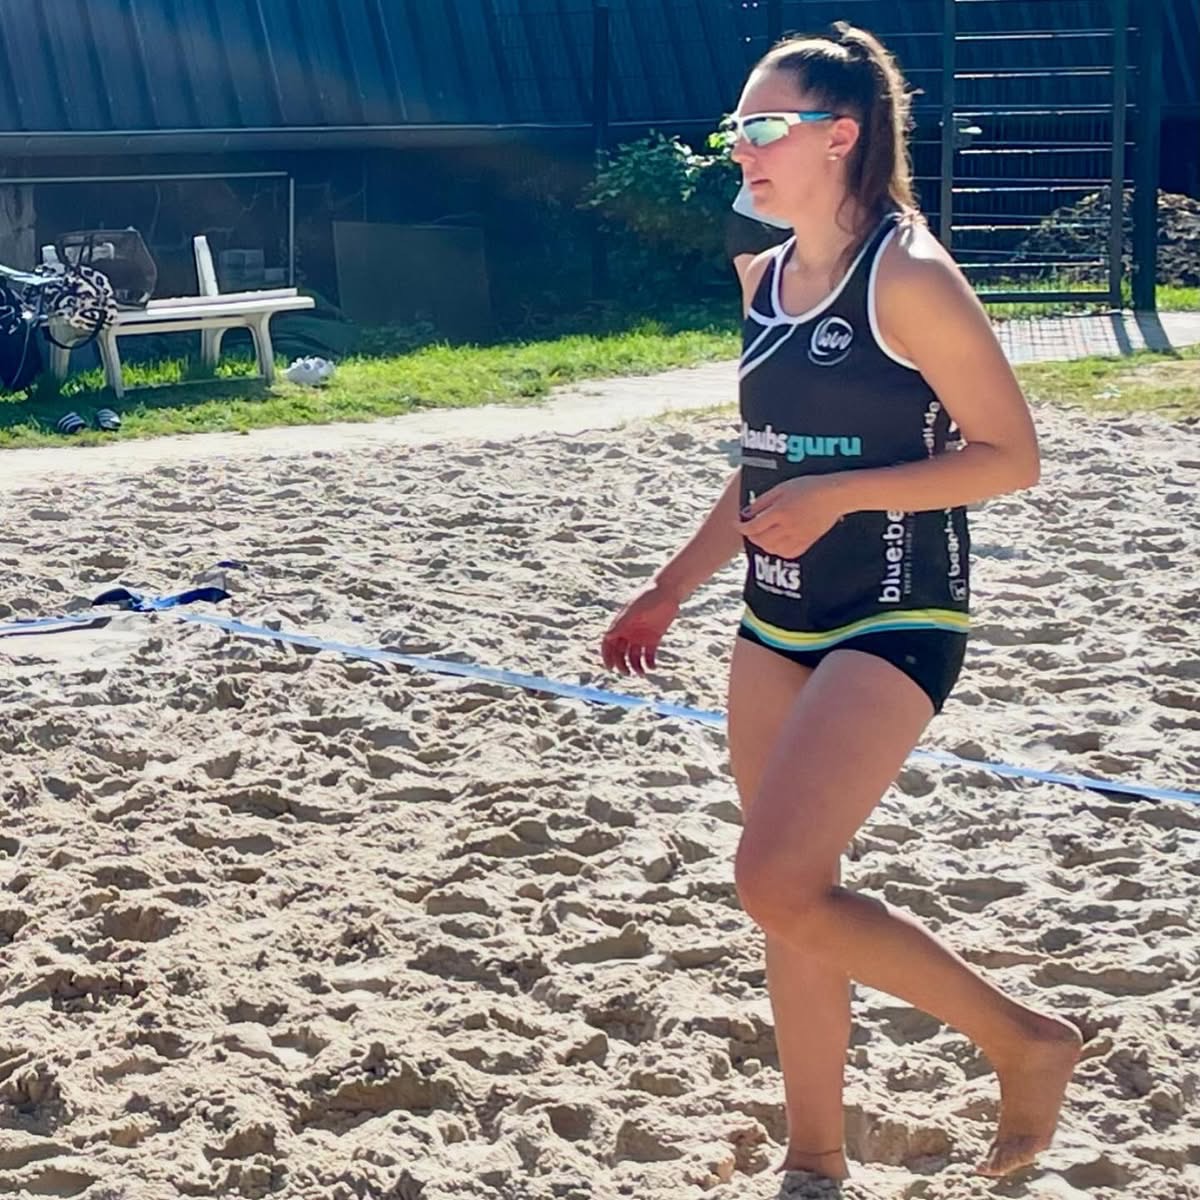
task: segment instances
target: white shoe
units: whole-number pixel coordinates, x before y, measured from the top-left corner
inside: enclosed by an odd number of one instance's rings
[[[285,372],[285,377],[291,382],[307,386],[318,386],[327,382],[335,372],[334,364],[322,358],[316,357],[306,357],[294,361]]]

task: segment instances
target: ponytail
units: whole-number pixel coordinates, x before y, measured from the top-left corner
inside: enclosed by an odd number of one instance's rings
[[[911,128],[911,98],[903,74],[892,55],[873,34],[839,20],[827,36],[792,37],[775,45],[756,66],[792,74],[799,89],[812,97],[820,107],[855,118],[860,128],[858,141],[847,162],[848,190],[872,223],[893,207],[910,214],[917,211],[908,138]]]

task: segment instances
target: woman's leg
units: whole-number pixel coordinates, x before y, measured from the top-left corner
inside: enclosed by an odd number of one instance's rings
[[[784,1082],[788,1127],[788,1148],[781,1170],[813,1170],[833,1178],[845,1177],[843,1094],[844,1063],[850,1032],[850,980],[844,971],[819,957],[793,948],[768,934],[766,951],[767,983],[775,1020],[775,1036]],[[812,671],[739,636],[734,649],[728,696],[728,733],[731,764],[744,811],[748,814],[781,729]],[[841,880],[836,861],[827,882],[834,886]]]
[[[1078,1055],[1080,1038],[1071,1024],[1038,1013],[1009,999],[906,913],[828,882],[840,855],[897,774],[932,714],[932,703],[914,683],[885,660],[857,651],[836,651],[824,659],[798,697],[781,728],[752,805],[737,856],[736,875],[743,907],[769,935],[800,952],[820,957],[858,981],[901,998],[960,1030],[977,1044],[1001,1077],[1002,1111],[999,1134],[981,1170],[999,1176],[1029,1163],[1052,1139],[1064,1093]]]

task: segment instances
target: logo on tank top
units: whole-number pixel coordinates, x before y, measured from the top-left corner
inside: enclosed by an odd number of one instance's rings
[[[888,510],[885,515],[885,525],[881,535],[883,543],[883,571],[879,587],[878,604],[900,604],[912,591],[912,569],[911,554],[913,538],[912,526],[907,513],[899,510]]]
[[[742,453],[739,461],[744,465],[762,465],[773,470],[776,464],[769,460],[763,461],[750,458],[744,451],[757,451],[784,456],[790,463],[800,463],[814,457],[861,457],[863,452],[861,436],[814,436],[777,431],[769,422],[763,429],[753,428],[743,420],[741,439]]]
[[[811,336],[808,357],[813,364],[824,367],[834,366],[840,363],[848,356],[854,336],[854,329],[844,318],[837,316],[828,316],[817,325]]]
[[[795,560],[786,560],[756,551],[753,555],[755,581],[760,588],[777,595],[795,598],[801,597],[802,579],[799,563]]]
[[[954,511],[948,508],[945,512],[944,532],[946,536],[947,558],[947,569],[949,592],[952,600],[960,602],[967,600],[968,592],[962,543],[955,528]]]

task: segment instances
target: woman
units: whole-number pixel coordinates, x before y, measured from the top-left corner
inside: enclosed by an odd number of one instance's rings
[[[851,979],[892,994],[957,1028],[975,1042],[998,1073],[1002,1100],[998,1132],[978,1171],[996,1178],[1030,1164],[1051,1141],[1082,1040],[1073,1026],[1006,997],[909,915],[840,886],[839,857],[886,790],[958,678],[968,627],[968,539],[964,506],[1035,484],[1040,460],[1030,413],[982,308],[959,270],[916,214],[907,146],[908,97],[897,65],[872,35],[839,22],[830,36],[790,39],[771,49],[749,77],[731,124],[733,152],[759,212],[789,222],[794,236],[756,258],[744,278],[745,328],[741,367],[742,463],[693,537],[619,613],[604,637],[602,655],[608,668],[643,673],[684,599],[744,547],[748,561],[744,611],[732,658],[728,692],[730,755],[745,818],[734,873],[742,905],[766,935],[767,975],[787,1102],[789,1144],[782,1168],[844,1178],[842,1093]]]

